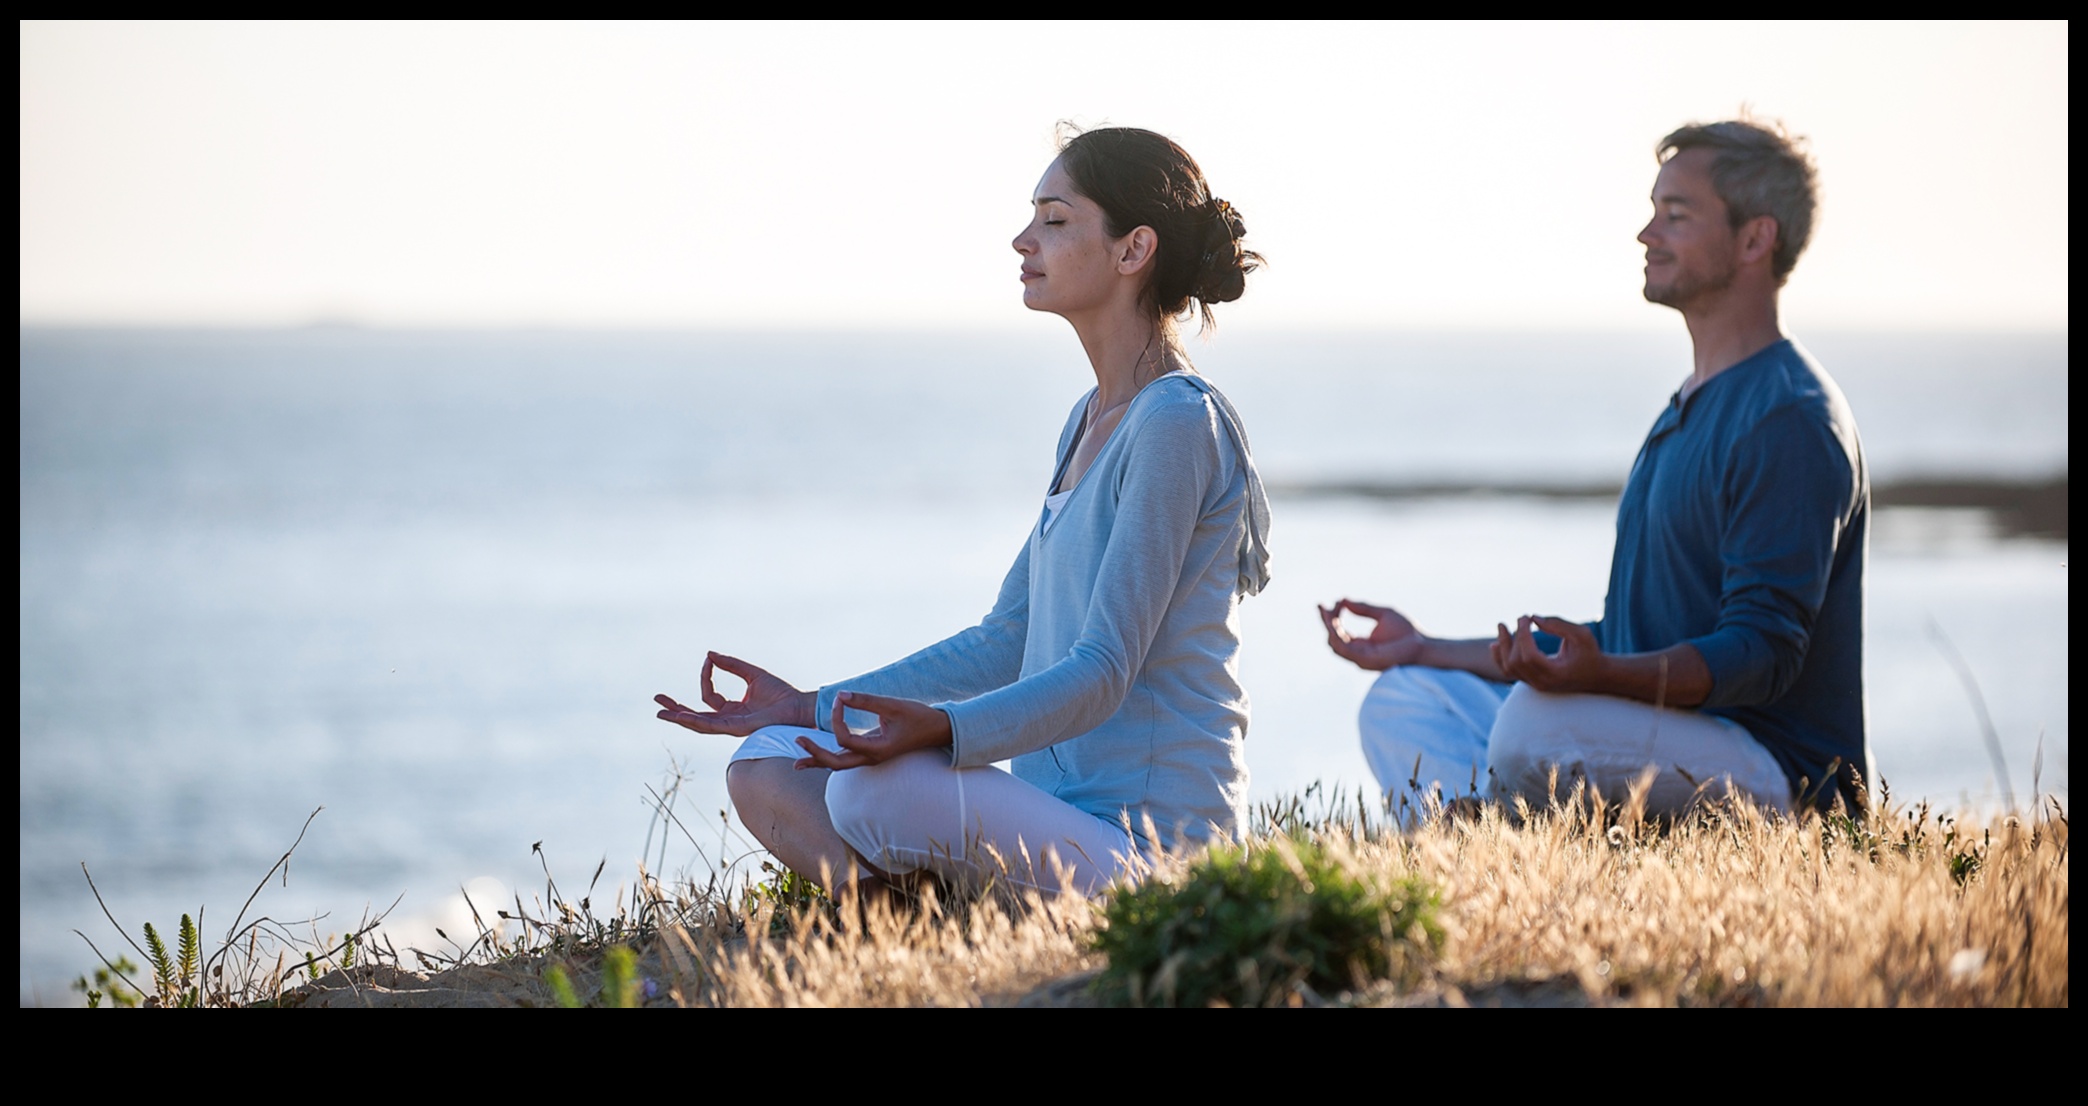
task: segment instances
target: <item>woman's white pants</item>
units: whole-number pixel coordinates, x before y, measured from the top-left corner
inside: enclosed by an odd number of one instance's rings
[[[922,750],[876,765],[833,772],[826,785],[826,806],[835,831],[870,867],[895,876],[924,871],[975,886],[996,880],[1042,891],[1091,895],[1140,868],[1144,860],[1127,828],[1078,809],[996,767],[955,768],[947,750]],[[743,741],[731,761],[805,756],[796,739],[802,735],[831,750],[841,749],[832,734],[814,729],[776,725],[758,731]]]

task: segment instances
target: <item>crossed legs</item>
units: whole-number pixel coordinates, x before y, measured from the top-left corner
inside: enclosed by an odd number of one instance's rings
[[[838,772],[794,768],[800,734],[833,747],[831,734],[792,727],[769,727],[747,738],[728,769],[728,788],[743,821],[756,838],[792,870],[814,879],[823,870],[842,880],[924,872],[975,885],[995,879],[1042,891],[1092,894],[1137,868],[1141,854],[1125,829],[1072,806],[997,768],[953,768],[946,751],[926,749],[873,766]]]
[[[1699,797],[1743,796],[1764,808],[1789,813],[1792,785],[1773,756],[1741,726],[1723,717],[1600,695],[1558,695],[1490,682],[1464,672],[1403,666],[1385,672],[1367,695],[1359,719],[1365,754],[1385,790],[1401,794],[1411,786],[1452,798],[1467,792],[1476,776],[1485,794],[1505,802],[1519,795],[1537,807],[1548,803],[1554,777],[1562,797],[1578,778],[1612,802],[1623,799],[1649,765],[1657,770],[1646,798],[1648,812],[1680,813]]]

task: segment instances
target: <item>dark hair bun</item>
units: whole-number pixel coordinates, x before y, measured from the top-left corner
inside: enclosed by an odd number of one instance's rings
[[[1245,275],[1257,267],[1258,257],[1241,246],[1247,228],[1238,213],[1226,200],[1212,199],[1207,204],[1207,228],[1203,237],[1201,263],[1191,295],[1204,305],[1236,301],[1245,291]]]
[[[1137,128],[1101,128],[1072,135],[1061,143],[1060,162],[1080,192],[1103,209],[1109,235],[1119,237],[1142,225],[1153,228],[1159,243],[1153,274],[1144,292],[1156,312],[1174,318],[1196,306],[1207,329],[1215,325],[1209,305],[1237,300],[1245,291],[1245,276],[1263,263],[1260,255],[1242,246],[1246,224],[1230,203],[1213,197],[1201,170],[1184,149],[1163,135]]]

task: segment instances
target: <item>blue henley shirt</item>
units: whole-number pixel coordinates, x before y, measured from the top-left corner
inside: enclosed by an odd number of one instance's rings
[[[1853,807],[1860,799],[1854,774],[1870,772],[1862,678],[1863,589],[1870,488],[1854,418],[1839,388],[1803,348],[1785,339],[1724,370],[1684,398],[1678,393],[1657,419],[1631,470],[1619,507],[1615,546],[1603,616],[1593,633],[1606,653],[1649,653],[1687,641],[1703,655],[1713,686],[1701,710],[1739,722],[1777,758],[1803,801],[1826,809],[1838,792]]]

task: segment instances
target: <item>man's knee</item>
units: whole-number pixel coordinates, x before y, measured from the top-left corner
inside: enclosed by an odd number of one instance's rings
[[[1585,752],[1565,715],[1571,697],[1541,693],[1519,683],[1503,702],[1488,741],[1488,773],[1493,791],[1502,798],[1518,795],[1537,803],[1555,797],[1564,798],[1574,779],[1585,774]]]
[[[1393,712],[1437,703],[1442,695],[1434,686],[1444,673],[1437,670],[1413,666],[1401,666],[1385,670],[1378,676],[1365,696],[1359,713],[1367,721],[1374,713]]]

